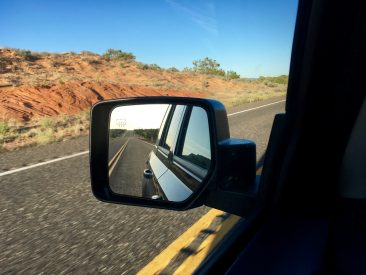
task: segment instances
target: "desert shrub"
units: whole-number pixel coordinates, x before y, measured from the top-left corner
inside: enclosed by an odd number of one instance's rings
[[[138,63],[137,66],[137,68],[144,70],[162,70],[162,68],[156,64],[150,64]]]
[[[4,121],[0,121],[0,135],[5,135],[10,129],[8,122]]]
[[[71,115],[62,115],[64,116],[60,116],[59,121],[60,126],[64,128],[66,128],[75,123],[75,117]]]
[[[32,138],[36,137],[39,132],[37,132],[39,131],[35,129],[31,129],[30,131],[26,133],[26,137],[31,138]]]
[[[29,61],[33,61],[37,59],[37,57],[33,55],[31,51],[27,50],[24,50],[18,49],[14,52],[16,52],[16,55],[25,60]]]
[[[40,86],[45,87],[49,87],[50,83],[51,82],[47,79],[42,79],[44,80],[40,80],[38,83]]]
[[[109,49],[103,54],[103,58],[104,58],[107,60],[118,60],[133,61],[135,60],[135,56],[131,53],[127,52],[122,52],[121,50]]]
[[[288,82],[288,76],[286,75],[280,75],[282,76],[272,77],[268,77],[260,76],[257,81],[264,82],[265,84],[270,82],[278,84],[285,84],[285,86]]]
[[[45,144],[53,142],[55,139],[54,133],[52,129],[45,129],[44,131],[40,131],[36,134],[35,138],[37,143],[40,144]]]
[[[87,110],[81,112],[75,116],[75,120],[74,124],[78,126],[79,127],[80,131],[87,131],[89,129],[90,115],[89,111]]]
[[[160,129],[135,129],[134,132],[138,135],[144,139],[148,141],[154,142],[157,138],[159,130]]]
[[[40,123],[41,129],[49,129],[53,130],[55,129],[57,124],[55,120],[51,118],[46,118],[48,117],[41,119],[39,123]]]
[[[150,70],[162,70],[162,69],[159,65],[155,64],[150,64],[149,67]]]
[[[146,64],[142,63],[138,63],[137,66],[138,69],[143,70],[148,70],[149,66]]]
[[[268,87],[272,88],[277,87],[277,84],[270,81],[265,81],[264,84]]]
[[[102,78],[100,74],[98,74],[95,78],[95,79],[97,82],[101,82]]]
[[[226,78],[229,79],[239,79],[240,77],[240,75],[235,72],[236,71],[230,70],[226,72]]]
[[[166,70],[173,72],[179,72],[179,70],[177,68],[173,67],[169,68]]]
[[[41,59],[43,56],[42,52],[33,52],[32,50],[30,60],[32,60],[32,61]]]
[[[187,73],[194,72],[192,68],[186,67],[184,67],[182,71],[183,72]]]
[[[196,72],[211,75],[225,76],[225,71],[220,68],[220,64],[215,60],[214,60],[207,57],[205,58],[200,60],[196,60],[192,62],[193,66],[193,71]]]
[[[126,131],[125,129],[110,129],[109,136],[112,138],[122,137]]]
[[[29,127],[24,125],[24,124],[12,119],[0,121],[0,150],[9,150],[26,146],[40,144],[45,144],[57,141],[60,141],[66,138],[75,137],[82,135],[87,134],[89,129],[89,111],[85,110],[77,114],[69,115],[64,115],[52,117],[48,117],[39,119],[37,118],[33,121],[31,123]],[[12,142],[16,142],[16,144],[11,144]]]

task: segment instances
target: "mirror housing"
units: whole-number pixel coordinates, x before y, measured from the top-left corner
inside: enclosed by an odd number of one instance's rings
[[[185,210],[205,205],[242,216],[257,203],[256,160],[256,154],[255,143],[246,140],[230,139],[227,115],[224,105],[218,101],[210,99],[175,97],[142,97],[103,101],[99,102],[92,107],[91,112],[90,137],[90,167],[92,191],[95,197],[105,202],[177,210]],[[211,167],[201,186],[188,198],[181,202],[155,200],[118,194],[114,193],[109,186],[108,154],[109,126],[110,115],[113,109],[120,106],[138,105],[142,104],[169,104],[198,106],[206,110],[208,116],[211,139]]]

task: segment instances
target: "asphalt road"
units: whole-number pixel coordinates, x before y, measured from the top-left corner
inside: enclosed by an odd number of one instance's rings
[[[153,149],[153,145],[143,141],[135,137],[131,137],[129,140],[110,177],[110,186],[113,192],[126,195],[141,197],[142,195],[142,186],[143,172],[146,167],[146,162],[148,155],[151,151]]]
[[[134,135],[133,134],[131,131],[126,131],[122,136],[109,139],[109,145],[108,160],[111,161],[111,160],[121,148],[121,146],[123,146],[127,140],[129,138]]]
[[[0,206],[0,274],[22,273],[27,274],[41,273],[48,274],[88,274],[92,273],[119,274],[134,274],[149,262],[169,244],[186,230],[207,211],[207,206],[184,212],[178,212],[102,203],[96,200],[91,193],[89,175],[88,154],[83,154],[78,156],[10,174],[1,176],[1,172],[88,150],[88,137],[82,137],[74,140],[0,154],[0,191],[1,195]],[[264,151],[267,143],[274,114],[284,111],[284,103],[279,103],[228,117],[232,137],[253,139],[258,145],[257,155],[260,156]],[[228,113],[254,108],[280,99],[274,99],[270,101],[253,103],[229,110]]]
[[[109,149],[108,160],[111,161],[111,160],[116,154],[121,147],[122,146],[124,145],[128,138],[124,137],[117,137],[119,138],[114,138],[109,140]]]

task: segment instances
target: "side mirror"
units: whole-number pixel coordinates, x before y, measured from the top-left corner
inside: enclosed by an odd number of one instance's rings
[[[255,174],[256,160],[255,144],[251,141],[230,139],[226,110],[221,102],[208,99],[169,97],[141,97],[99,102],[92,107],[91,114],[90,145],[90,164],[92,191],[97,198],[106,202],[179,210],[185,210],[205,204],[235,214],[242,215],[256,204],[256,178]]]

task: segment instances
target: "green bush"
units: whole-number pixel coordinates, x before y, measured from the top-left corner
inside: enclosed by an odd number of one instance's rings
[[[103,58],[104,58],[107,60],[118,60],[133,61],[135,60],[135,56],[131,53],[125,52],[120,51],[122,50],[109,49],[103,54]]]
[[[150,64],[149,67],[150,70],[162,70],[162,69],[159,65],[155,64]]]
[[[142,138],[150,142],[155,142],[157,138],[159,130],[160,129],[136,129],[135,128],[134,133],[138,135]]]
[[[138,69],[143,70],[148,70],[148,68],[149,68],[147,64],[142,63],[138,63],[137,66]]]
[[[207,57],[205,58],[200,60],[196,60],[192,62],[193,64],[193,71],[196,72],[211,75],[225,76],[225,71],[220,68],[220,64],[215,60],[214,60]]]
[[[0,121],[0,135],[5,135],[10,129],[9,124],[5,121]]]
[[[230,70],[226,72],[226,77],[229,79],[239,79],[240,77],[241,76],[234,71]]]
[[[125,129],[110,129],[109,137],[110,136],[112,138],[122,137],[126,131]]]
[[[57,125],[55,124],[57,124],[55,120],[51,118],[46,118],[48,117],[41,119],[40,122],[41,129],[45,129],[44,130],[48,129],[55,130],[55,129]]]
[[[179,72],[179,70],[177,68],[173,67],[169,68],[166,70],[173,72]]]
[[[32,52],[28,50],[24,50],[18,49],[15,51],[17,56],[21,57],[23,59],[28,61],[32,61],[37,59],[33,54],[32,56]]]
[[[184,67],[182,71],[185,72],[194,72],[192,68],[186,67]]]
[[[150,64],[138,63],[137,66],[137,68],[144,70],[162,70],[162,68],[156,64]]]

